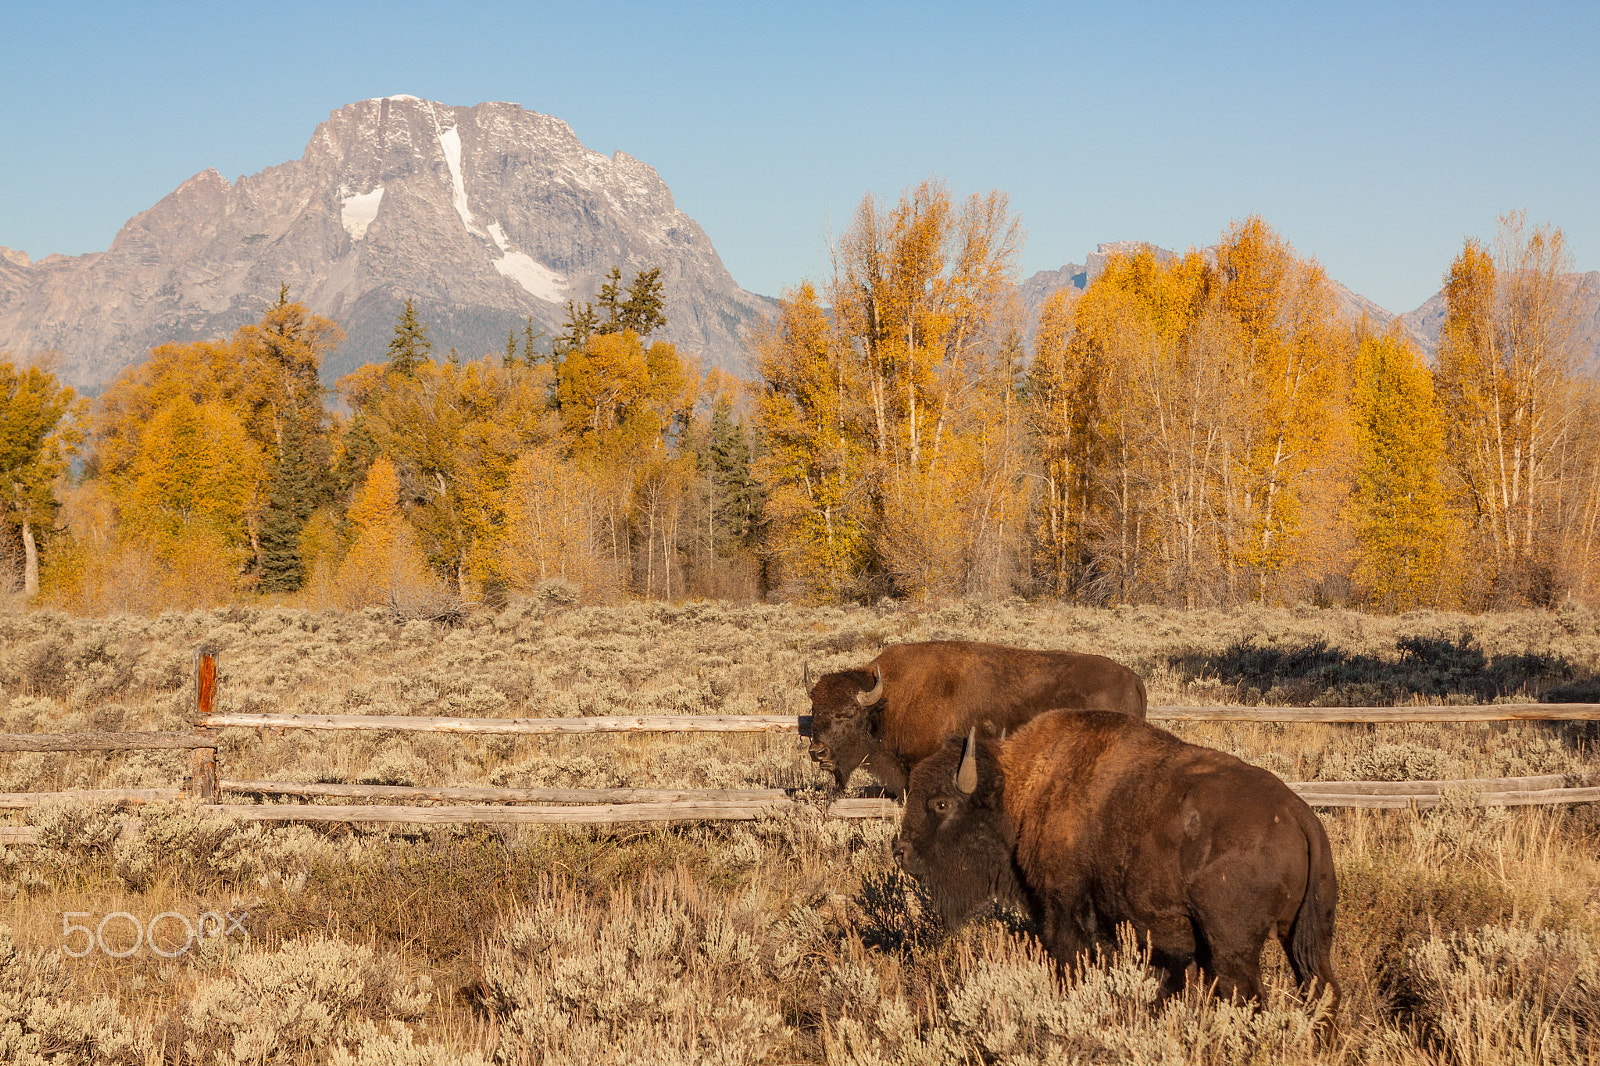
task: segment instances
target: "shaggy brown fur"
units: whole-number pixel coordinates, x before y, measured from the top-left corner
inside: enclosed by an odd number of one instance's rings
[[[811,758],[833,773],[841,789],[862,762],[887,788],[902,793],[911,767],[938,749],[948,736],[963,735],[974,725],[983,736],[997,736],[1051,707],[1114,711],[1142,719],[1148,709],[1145,685],[1135,673],[1104,656],[1064,651],[1036,650],[965,641],[934,641],[890,646],[862,668],[823,675],[812,690]],[[883,696],[871,707],[862,708],[855,697],[874,688],[881,670]]]
[[[902,867],[927,884],[946,919],[959,922],[990,898],[1020,898],[1036,921],[1046,948],[1059,964],[1070,969],[1087,952],[1115,947],[1116,927],[1127,921],[1148,946],[1170,992],[1180,989],[1191,961],[1223,997],[1261,998],[1260,952],[1268,935],[1280,940],[1296,979],[1309,997],[1325,986],[1339,996],[1330,960],[1337,889],[1330,847],[1321,823],[1308,806],[1275,775],[1216,750],[1190,744],[1144,722],[1123,715],[1058,711],[1037,716],[1005,741],[975,743],[976,779],[968,795],[956,781],[965,745],[956,738],[914,768],[895,856]]]

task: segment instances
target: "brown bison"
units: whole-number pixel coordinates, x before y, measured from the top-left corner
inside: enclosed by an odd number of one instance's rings
[[[1260,953],[1268,935],[1278,937],[1299,984],[1309,998],[1325,987],[1339,998],[1330,958],[1337,888],[1329,843],[1317,815],[1275,775],[1216,750],[1187,743],[1146,723],[1123,715],[1059,711],[1037,716],[1008,739],[988,742],[955,738],[914,768],[894,858],[925,885],[946,920],[957,923],[990,899],[1012,899],[1027,907],[1051,956],[1067,970],[1093,949],[1112,949],[1119,923],[1130,923],[1164,977],[1167,994],[1182,988],[1191,961],[1222,997],[1261,998]]]
[[[1103,656],[1063,651],[1035,650],[968,641],[934,641],[890,646],[862,668],[826,674],[810,689],[812,712],[810,757],[832,773],[841,789],[862,762],[887,788],[903,793],[911,766],[936,751],[947,737],[964,735],[975,726],[981,736],[996,736],[1053,707],[1116,711],[1142,720],[1147,710],[1146,688],[1137,674]]]

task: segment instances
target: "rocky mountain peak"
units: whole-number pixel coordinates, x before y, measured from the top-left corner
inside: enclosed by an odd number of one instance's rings
[[[286,283],[293,298],[342,323],[350,339],[323,370],[328,381],[383,354],[399,309],[408,297],[429,326],[438,356],[454,346],[466,358],[502,350],[508,333],[532,317],[536,326],[557,334],[565,322],[565,301],[592,299],[609,271],[660,268],[668,322],[664,335],[686,353],[737,372],[744,371],[742,333],[771,303],[736,286],[700,226],[677,210],[670,191],[652,167],[620,150],[609,157],[585,147],[565,121],[501,101],[461,108],[405,95],[360,101],[338,108],[313,133],[301,158],[229,182],[213,168],[196,175],[125,225],[105,253],[32,262],[23,253],[8,253],[0,270],[0,349],[60,348],[70,382],[94,385],[141,358],[156,344],[218,336],[255,319]]]

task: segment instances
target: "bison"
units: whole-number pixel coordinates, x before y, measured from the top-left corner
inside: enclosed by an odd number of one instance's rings
[[[812,708],[810,758],[832,771],[841,790],[862,762],[884,785],[897,794],[904,790],[911,767],[937,750],[946,737],[963,735],[974,726],[982,736],[995,736],[1052,707],[1115,711],[1142,720],[1147,710],[1146,686],[1134,672],[1101,655],[1026,649],[979,642],[935,641],[890,646],[862,668],[826,674],[810,689]]]
[[[1164,994],[1181,990],[1192,962],[1223,998],[1261,999],[1260,955],[1267,936],[1276,936],[1307,999],[1327,988],[1335,1005],[1339,994],[1330,959],[1337,888],[1330,847],[1320,820],[1300,798],[1272,773],[1213,749],[1197,746],[1124,714],[1058,711],[1037,716],[1004,741],[953,738],[913,769],[894,856],[900,866],[925,884],[945,920],[958,923],[991,898],[1022,902],[1034,921],[1049,955],[1067,971],[1089,952],[1114,948],[1118,924],[1130,923],[1163,977]]]

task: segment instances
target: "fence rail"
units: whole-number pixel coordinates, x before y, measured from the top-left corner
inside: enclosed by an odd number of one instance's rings
[[[1209,721],[1220,722],[1335,723],[1462,723],[1500,721],[1563,721],[1600,719],[1600,704],[1564,703],[1385,707],[1297,707],[1260,705],[1245,707],[1163,705],[1148,708],[1150,720],[1193,722]]]
[[[768,715],[604,716],[573,718],[484,718],[362,715],[304,715],[227,713],[206,715],[197,720],[199,726],[327,730],[377,730],[526,735],[681,732],[750,732],[810,734],[811,716]],[[1287,707],[1259,705],[1250,707],[1158,705],[1149,708],[1148,718],[1157,721],[1197,722],[1356,723],[1462,723],[1496,721],[1563,721],[1600,719],[1600,704],[1553,703],[1392,707]]]
[[[0,810],[21,810],[56,801],[144,803],[194,798],[203,810],[255,821],[455,823],[579,823],[747,820],[791,809],[805,802],[803,793],[779,789],[585,789],[392,786],[218,779],[216,730],[225,728],[395,731],[495,735],[570,735],[603,733],[732,732],[810,735],[810,715],[613,716],[573,718],[478,718],[419,716],[213,713],[218,668],[215,653],[202,647],[195,655],[196,701],[195,731],[61,734],[0,734],[0,751],[99,751],[157,749],[192,749],[192,769],[187,788],[81,790],[0,794]],[[1351,781],[1289,783],[1309,805],[1322,807],[1427,808],[1457,797],[1491,807],[1600,801],[1600,773],[1509,778],[1395,782]],[[1149,719],[1168,722],[1387,723],[1600,720],[1600,704],[1505,704],[1462,706],[1352,707],[1242,707],[1159,705],[1149,708]],[[894,800],[877,798],[836,798],[822,808],[829,818],[898,817],[902,807]],[[222,792],[269,797],[386,801],[359,805],[296,803],[218,803]],[[36,842],[34,827],[0,827],[0,844]]]
[[[199,726],[218,728],[230,727],[329,730],[385,730],[457,733],[546,735],[557,734],[688,732],[744,732],[795,733],[810,729],[810,716],[740,716],[736,715],[672,716],[605,716],[574,718],[482,718],[362,715],[295,715],[226,713],[202,715],[198,720]]]

